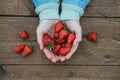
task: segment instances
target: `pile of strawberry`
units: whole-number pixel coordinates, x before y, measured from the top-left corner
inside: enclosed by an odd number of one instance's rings
[[[64,24],[61,22],[57,22],[55,25],[54,29],[54,33],[53,36],[51,36],[47,33],[43,35],[43,41],[44,47],[45,47],[52,51],[54,54],[59,55],[65,56],[66,55],[70,52],[73,44],[73,42],[75,38],[76,37],[74,33],[69,31],[65,25],[66,24]]]
[[[14,47],[13,49],[15,53],[21,53],[22,51],[22,57],[25,57],[33,52],[33,48],[31,46],[23,44],[19,44],[15,46]],[[19,36],[20,38],[25,40],[29,38],[29,33],[28,35],[27,31],[24,30],[20,32]]]

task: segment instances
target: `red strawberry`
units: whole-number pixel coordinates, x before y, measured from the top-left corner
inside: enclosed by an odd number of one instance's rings
[[[55,45],[55,41],[53,40],[52,39],[50,43],[53,45]]]
[[[22,51],[24,49],[25,45],[23,44],[18,45],[14,46],[14,52],[18,53]]]
[[[65,39],[61,40],[58,40],[57,43],[60,44],[65,42]]]
[[[26,57],[28,55],[32,53],[33,49],[29,46],[26,45],[22,53],[22,57]]]
[[[67,37],[68,33],[66,30],[61,30],[59,33],[59,40],[62,40]]]
[[[68,43],[72,43],[73,42],[75,38],[75,34],[71,33],[68,35],[67,42]]]
[[[87,39],[95,42],[97,41],[97,32],[90,32],[92,33],[88,34]]]
[[[59,36],[59,35],[56,31],[54,34],[54,38],[56,38],[56,40]]]
[[[55,32],[58,32],[63,29],[64,26],[62,22],[57,22],[55,25]]]
[[[63,43],[62,42],[61,47],[65,47],[65,43]]]
[[[61,47],[62,46],[58,44],[58,46],[57,44],[53,50],[54,55],[55,54],[58,54],[59,50]]]
[[[66,56],[71,50],[71,48],[60,48],[59,53],[61,54],[59,55]]]
[[[71,48],[72,46],[72,44],[68,43],[66,43],[65,46],[67,48]]]
[[[21,39],[28,39],[29,38],[29,34],[24,30],[22,31],[21,31],[19,36],[20,36]]]
[[[43,38],[43,42],[44,46],[47,46],[51,41],[52,43],[52,39],[49,34],[45,33],[47,34],[44,34]]]

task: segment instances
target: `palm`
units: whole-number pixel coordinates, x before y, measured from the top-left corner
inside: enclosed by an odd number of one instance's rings
[[[48,50],[47,48],[43,48],[43,44],[42,40],[43,36],[45,33],[50,33],[51,35],[54,31],[54,28],[53,28],[56,22],[58,22],[58,20],[43,20],[43,22],[42,20],[38,26],[37,31],[37,40],[40,46],[40,49],[43,50],[48,59],[52,60],[52,62],[55,62],[59,60],[57,55],[54,55],[52,51]]]

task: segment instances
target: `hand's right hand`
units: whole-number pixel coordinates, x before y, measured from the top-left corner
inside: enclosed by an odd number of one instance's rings
[[[58,56],[56,55],[52,52],[46,48],[45,49],[42,41],[42,39],[44,34],[47,33],[53,33],[54,31],[54,25],[57,24],[55,23],[59,21],[57,20],[44,20],[40,21],[40,22],[37,28],[37,29],[36,33],[37,31],[37,42],[39,43],[41,51],[42,50],[43,50],[47,58],[51,60],[51,61],[55,63],[56,62],[59,60]]]

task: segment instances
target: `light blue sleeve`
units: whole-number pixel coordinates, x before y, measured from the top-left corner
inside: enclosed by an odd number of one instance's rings
[[[74,20],[79,21],[81,16],[84,14],[84,10],[88,4],[89,4],[90,0],[63,0],[62,5],[62,12],[60,18],[62,20]]]
[[[88,4],[90,1],[91,0],[63,0],[63,3],[70,4],[77,6],[83,9],[85,9],[85,8]]]
[[[36,13],[39,15],[40,20],[53,19],[59,19],[59,0],[32,0],[33,4],[34,4],[36,9],[35,8]]]

